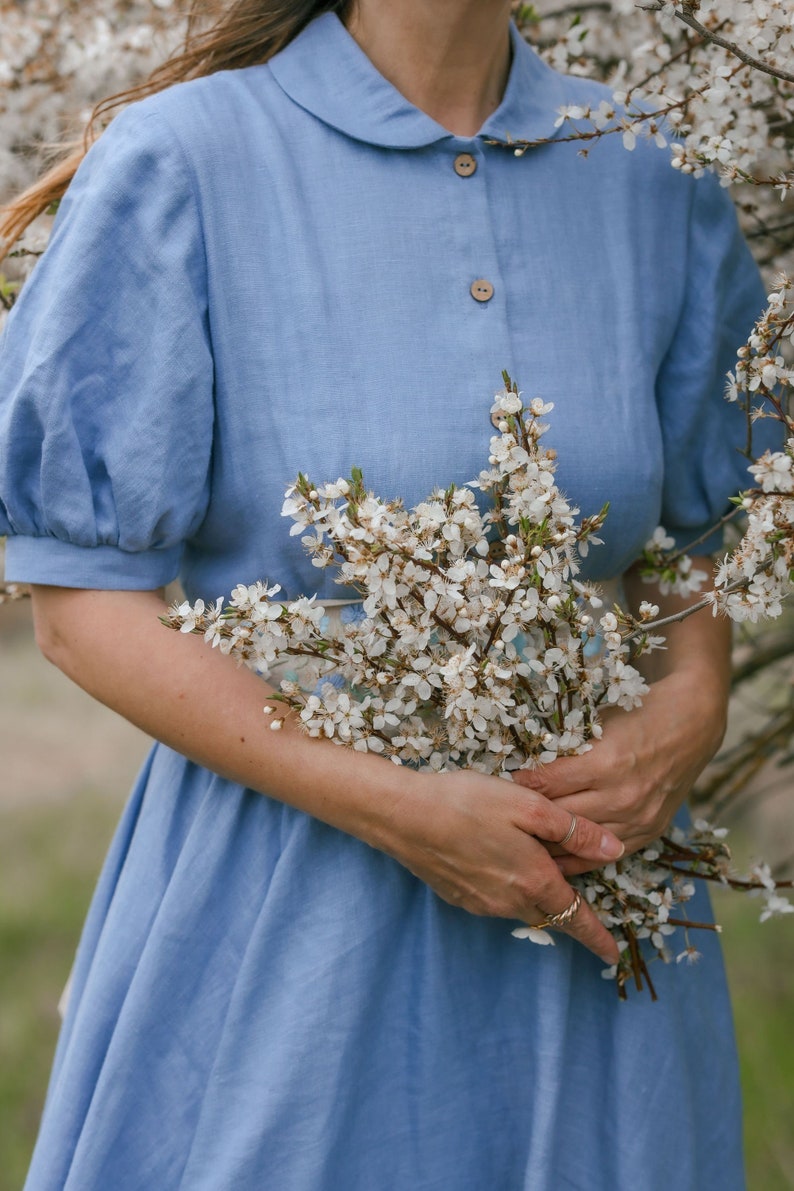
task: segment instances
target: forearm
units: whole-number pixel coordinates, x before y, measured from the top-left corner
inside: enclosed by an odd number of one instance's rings
[[[159,624],[158,617],[167,606],[156,592],[93,591],[51,587],[34,587],[33,599],[37,638],[44,654],[86,691],[161,742],[233,782],[273,796],[377,846],[386,837],[393,813],[412,774],[373,754],[353,753],[332,743],[308,738],[290,714],[279,731],[267,730],[274,716],[262,714],[270,687],[248,669],[207,646],[200,637],[176,633]]]
[[[704,699],[709,699],[724,712],[730,691],[731,659],[731,621],[725,616],[714,616],[705,608],[681,621],[669,624],[659,631],[665,638],[665,648],[644,655],[635,662],[648,682],[655,683],[672,675],[686,678],[698,687]],[[657,584],[643,582],[637,569],[631,569],[623,578],[629,610],[636,612],[642,599],[658,604],[661,617],[675,615],[700,601],[701,593],[685,597],[660,594]],[[713,569],[712,560],[706,557],[697,557],[693,565],[711,576]]]
[[[604,734],[590,752],[579,757],[564,758],[537,772],[517,778],[554,799],[572,813],[588,815],[622,837],[629,852],[638,851],[667,830],[669,823],[723,739],[730,685],[730,622],[704,609],[659,631],[666,639],[666,648],[642,656],[635,662],[651,686],[641,705],[627,713],[617,708],[606,708],[602,715]],[[643,582],[636,567],[624,576],[627,610],[636,614],[642,601],[658,604],[662,616],[675,615],[699,601],[697,594],[685,599],[660,593],[657,585]],[[562,869],[568,876],[587,871],[587,864],[565,857]],[[694,565],[711,573],[710,559],[698,558]]]
[[[390,854],[449,902],[470,912],[537,922],[570,906],[571,890],[539,840],[561,839],[571,827],[570,814],[517,785],[473,772],[428,776],[371,754],[365,754],[304,735],[291,714],[277,732],[268,730],[268,687],[259,677],[195,637],[167,630],[156,619],[166,606],[158,593],[90,591],[38,586],[32,590],[38,641],[46,656],[92,695],[159,740],[232,782],[270,795]],[[621,840],[580,816],[567,847],[590,862],[614,859],[622,850]],[[568,930],[610,964],[617,961],[617,946],[588,906],[581,907]]]

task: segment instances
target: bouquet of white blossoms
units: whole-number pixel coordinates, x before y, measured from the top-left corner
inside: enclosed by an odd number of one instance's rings
[[[442,771],[465,768],[509,778],[512,771],[587,751],[601,735],[600,709],[637,707],[648,689],[633,660],[663,645],[658,606],[643,601],[636,617],[616,605],[607,610],[598,586],[578,580],[580,558],[594,545],[608,509],[581,519],[555,483],[555,452],[542,444],[552,406],[536,398],[526,405],[508,376],[490,411],[498,433],[491,437],[487,468],[468,484],[437,490],[413,509],[367,492],[361,472],[322,485],[301,474],[287,491],[283,508],[317,568],[334,568],[337,582],[360,593],[357,611],[332,626],[316,596],[279,601],[280,586],[260,582],[235,588],[230,602],[174,604],[163,622],[184,632],[202,633],[209,644],[246,662],[265,677],[289,659],[301,659],[301,682],[282,678],[275,706],[264,707],[274,731],[292,713],[310,736],[329,739],[358,751],[378,753],[396,763]],[[645,850],[572,881],[620,945],[621,962],[603,973],[616,979],[622,997],[629,977],[653,991],[645,952],[670,960],[673,935],[681,928],[687,937],[677,960],[698,958],[687,930],[714,925],[688,921],[683,910],[699,877],[766,895],[762,918],[793,910],[764,865],[742,878],[733,873],[724,832],[699,819],[687,833],[677,828]],[[664,535],[658,531],[645,554],[649,575],[662,569],[663,583],[680,591],[694,590],[703,576],[694,573],[685,555],[663,558]],[[721,597],[711,593],[715,611],[758,579],[726,576]],[[547,931],[526,926],[512,934],[546,944],[553,941]],[[482,512],[474,492],[485,494]]]

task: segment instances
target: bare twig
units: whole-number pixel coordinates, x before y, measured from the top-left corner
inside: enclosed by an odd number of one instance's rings
[[[708,29],[694,15],[697,6],[689,0],[683,0],[681,7],[675,6],[674,11],[676,18],[693,30],[702,38],[726,50],[741,61],[744,65],[767,74],[776,79],[794,83],[794,74],[771,65],[741,49],[737,44]],[[651,4],[641,4],[637,6],[647,11],[660,11],[667,6],[663,0],[656,0]]]
[[[732,676],[732,686],[735,688],[768,667],[794,654],[794,638],[789,632],[774,639],[766,645],[755,647],[750,657],[745,661],[734,666]]]

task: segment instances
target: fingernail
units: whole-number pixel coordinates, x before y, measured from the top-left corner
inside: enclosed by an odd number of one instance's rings
[[[625,845],[615,837],[607,834],[603,834],[601,840],[600,848],[603,855],[609,859],[616,860],[620,858],[625,852]]]
[[[565,860],[561,859],[555,859],[555,863],[562,873],[565,873],[566,869],[566,864]]]

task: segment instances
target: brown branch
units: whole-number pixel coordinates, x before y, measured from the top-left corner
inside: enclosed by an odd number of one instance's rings
[[[760,671],[794,654],[794,637],[788,634],[780,636],[765,646],[756,648],[751,657],[744,662],[733,667],[732,682],[733,689],[753,677]]]
[[[667,59],[657,68],[651,71],[638,83],[632,86],[631,91],[644,90],[648,83],[666,71],[679,60],[688,56],[693,50],[697,49],[702,42],[688,40],[678,51]],[[716,30],[725,27],[729,22],[727,17],[716,26]]]
[[[598,11],[609,13],[612,5],[606,0],[591,0],[588,2],[579,4],[573,3],[547,13],[536,14],[536,20],[529,23],[539,24],[543,21],[561,18],[567,16],[575,16],[585,12]]]
[[[485,143],[496,147],[507,148],[521,156],[528,149],[550,144],[592,140],[617,133],[640,124],[646,124],[667,119],[670,112],[680,109],[686,109],[691,102],[705,93],[712,84],[709,80],[699,88],[691,90],[681,100],[671,101],[665,107],[649,112],[628,110],[631,100],[631,95],[645,85],[644,81],[634,85],[628,93],[624,108],[626,123],[622,121],[604,128],[584,132],[580,131],[566,135],[555,132],[552,136],[538,138],[532,141],[524,139],[515,139],[508,135],[506,140],[487,138]],[[730,76],[731,80],[743,67],[737,67]],[[760,181],[750,179],[755,183],[761,185]]]
[[[482,656],[487,656],[499,631],[502,626],[502,620],[505,613],[512,603],[520,588],[514,587],[508,593],[507,598],[502,607],[494,617],[493,623],[490,627],[484,647]]]
[[[720,934],[722,928],[718,924],[705,922],[700,922],[687,919],[669,918],[666,921],[671,925],[676,927],[706,929]]]
[[[794,230],[794,218],[786,220],[780,223],[771,225],[765,223],[756,216],[756,220],[759,225],[755,230],[748,231],[746,234],[747,239],[773,238],[778,233],[782,231]],[[788,240],[782,242],[785,248],[788,244]]]
[[[769,75],[779,80],[794,83],[794,74],[774,67],[742,50],[737,44],[706,28],[694,15],[697,5],[690,0],[682,0],[681,8],[673,8],[676,18],[693,30],[702,38],[726,50],[741,61],[745,65]],[[665,6],[662,0],[657,0],[653,5],[637,5],[647,11],[661,11]]]
[[[637,940],[633,929],[626,923],[625,932],[628,942],[631,959],[631,967],[637,990],[641,992],[643,988],[642,981],[643,969],[646,967],[641,956]]]
[[[694,794],[697,804],[713,803],[713,812],[718,815],[743,788],[752,777],[766,766],[777,749],[784,748],[790,743],[794,726],[794,706],[773,717],[772,723],[760,732],[746,737],[736,749],[730,751],[706,785],[696,787]]]
[[[755,882],[711,873],[701,872],[679,867],[670,861],[666,861],[663,853],[659,859],[664,861],[671,872],[697,879],[713,881],[721,885],[745,891],[760,890],[766,888],[761,882]],[[786,879],[774,881],[776,888],[790,888],[794,885],[794,881]],[[704,925],[693,922],[681,922],[671,919],[667,919],[672,925],[684,925],[699,926]]]
[[[685,555],[692,553],[694,547],[698,546],[715,532],[722,528],[744,511],[741,505],[737,505],[730,511],[724,515],[699,536],[665,558],[666,565],[670,565]]]

